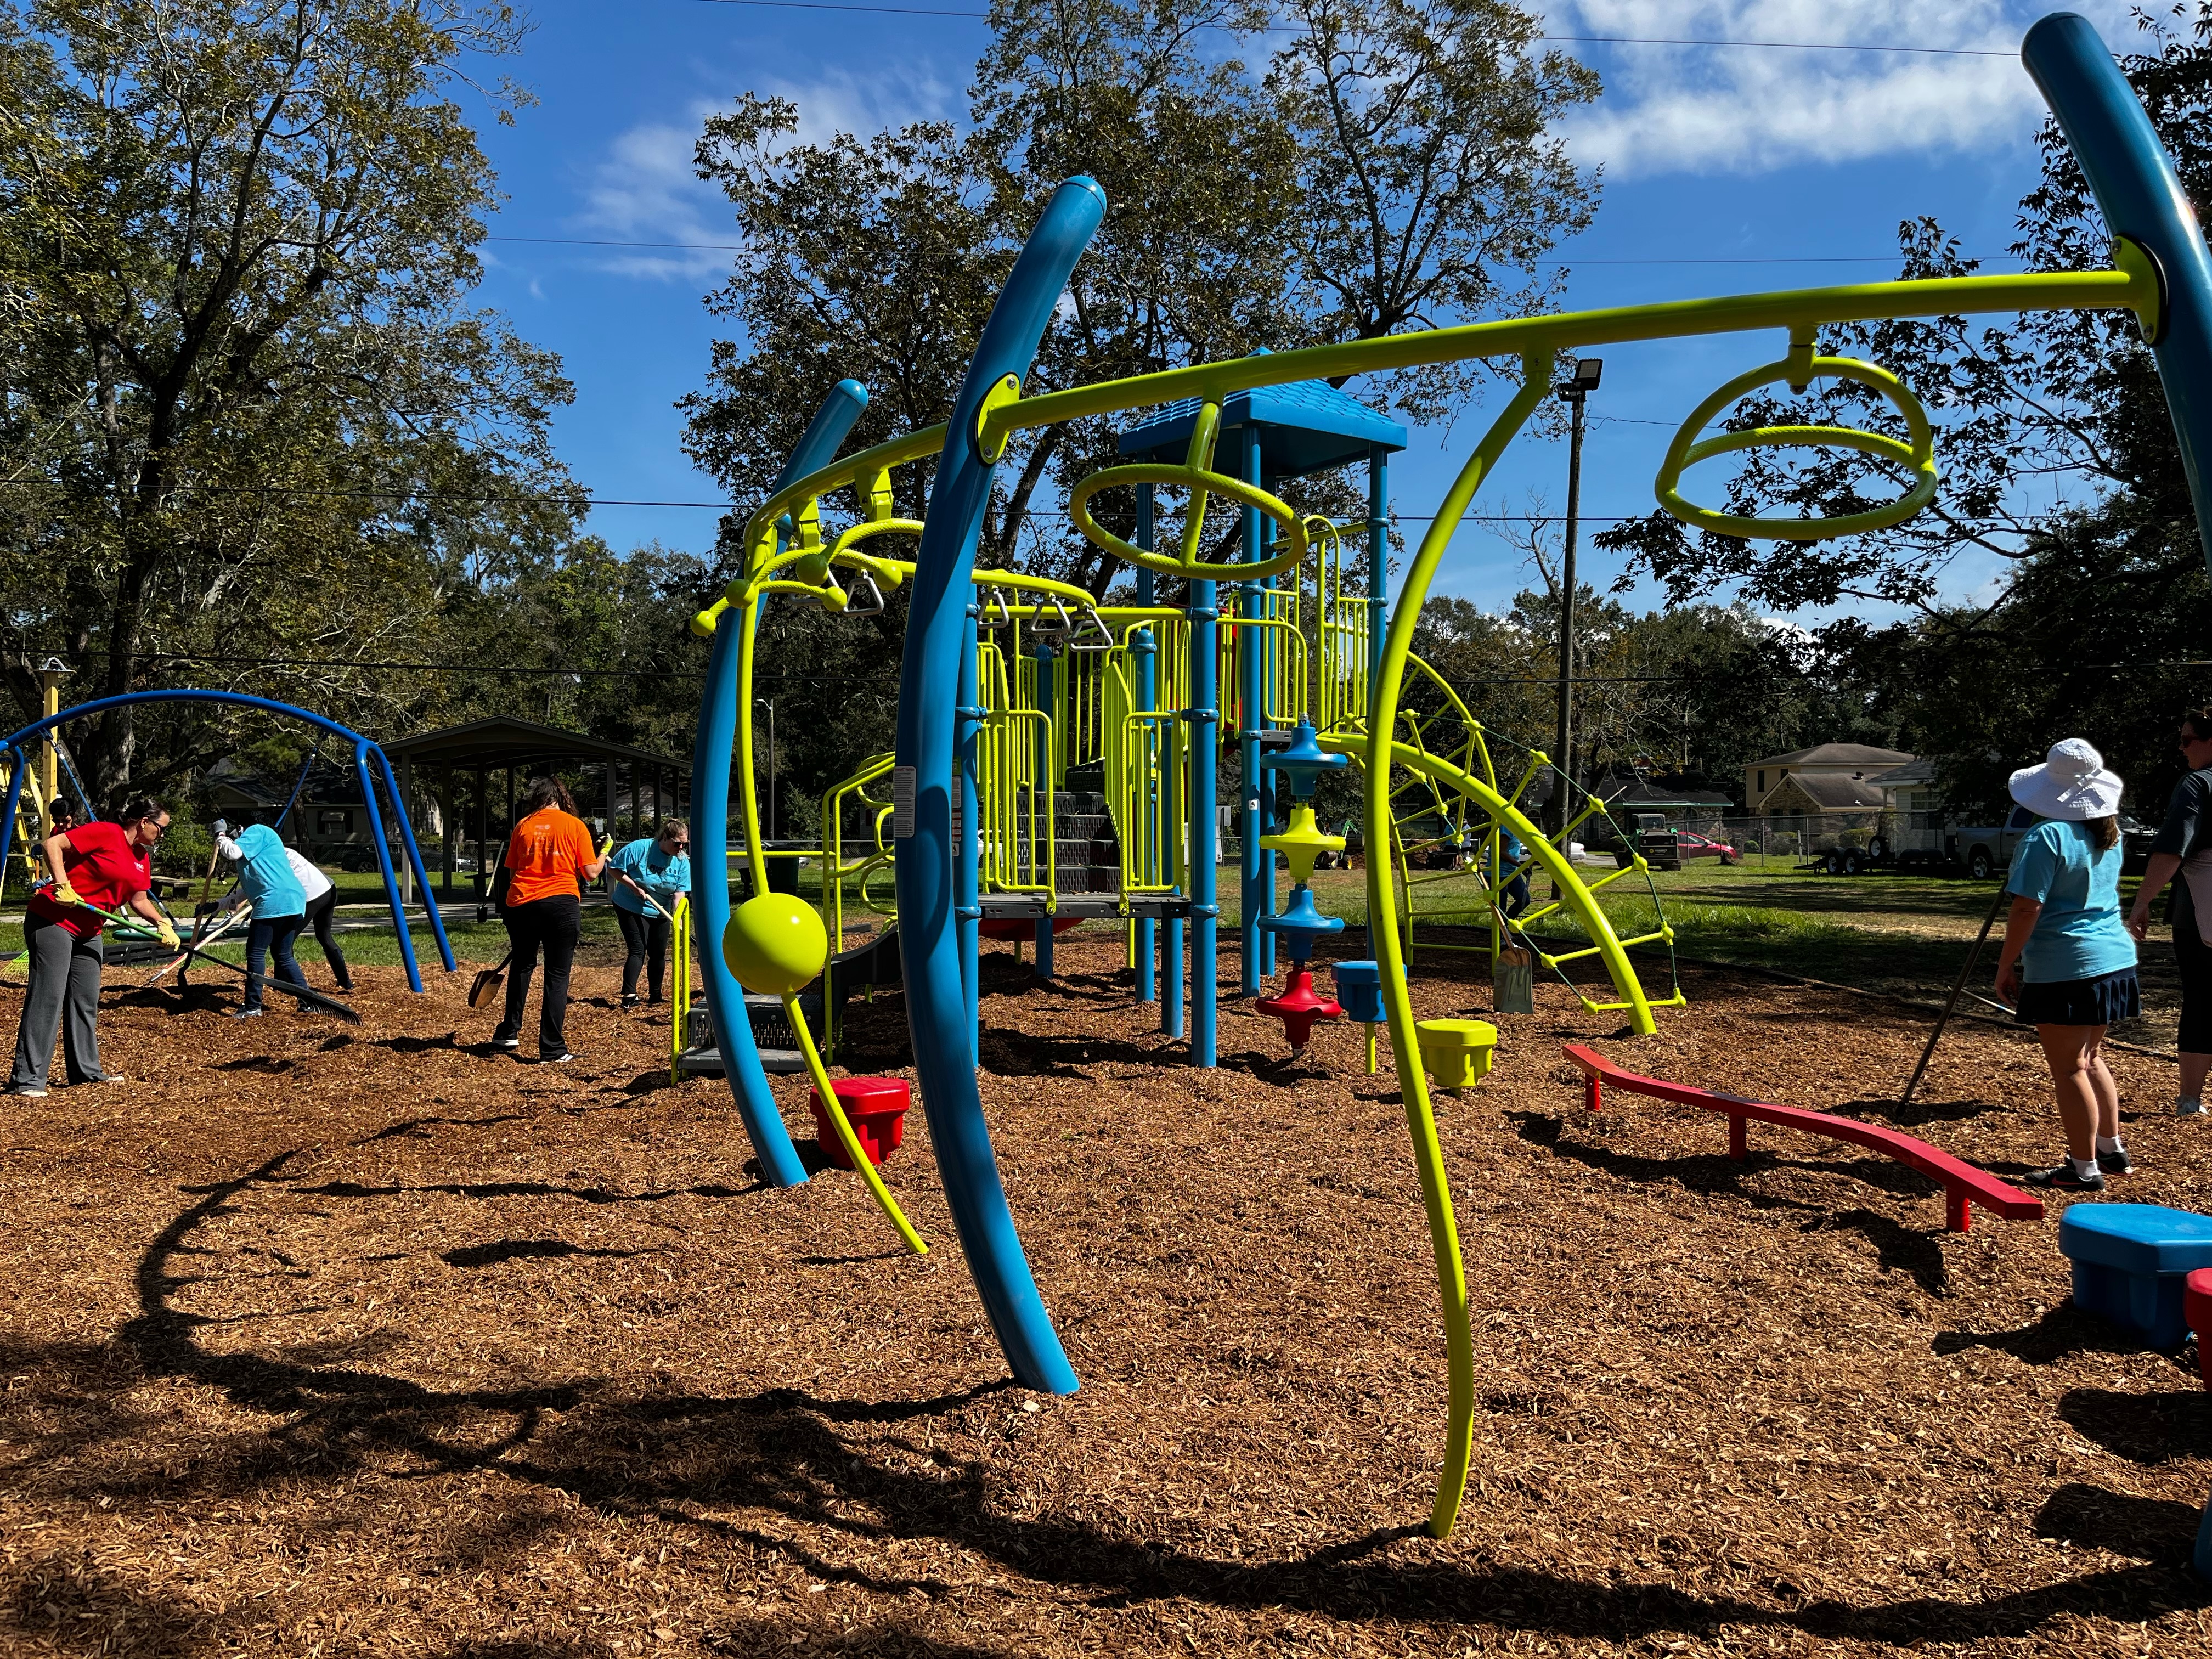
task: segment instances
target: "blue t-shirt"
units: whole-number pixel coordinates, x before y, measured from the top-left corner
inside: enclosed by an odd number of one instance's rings
[[[2118,890],[2124,853],[2118,844],[2097,852],[2083,823],[2045,820],[2025,833],[2015,849],[2006,891],[2039,902],[2043,908],[2021,957],[2023,982],[2043,984],[2094,978],[2136,965],[2136,944],[2122,921]]]
[[[647,890],[662,907],[672,915],[678,896],[689,890],[692,876],[688,853],[666,854],[660,848],[657,838],[648,837],[632,841],[614,852],[609,860],[610,872],[625,874]],[[644,899],[612,873],[608,881],[615,905],[635,914],[654,915]]]
[[[255,921],[303,915],[306,902],[303,888],[292,869],[283,844],[273,828],[256,823],[239,832],[234,842],[240,853],[239,883],[251,902]]]

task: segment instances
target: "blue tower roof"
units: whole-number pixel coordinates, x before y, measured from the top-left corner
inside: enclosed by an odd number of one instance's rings
[[[1252,424],[1259,428],[1263,469],[1270,478],[1295,477],[1365,459],[1373,450],[1402,451],[1408,444],[1407,429],[1323,380],[1315,380],[1239,391],[1223,402],[1217,467],[1232,472],[1240,470],[1231,458],[1237,453],[1225,441],[1230,432]],[[1164,405],[1146,422],[1120,434],[1116,445],[1121,454],[1143,460],[1182,461],[1200,406],[1194,398]]]

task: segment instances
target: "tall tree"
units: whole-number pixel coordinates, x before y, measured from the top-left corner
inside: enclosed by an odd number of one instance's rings
[[[1677,600],[1734,586],[1757,605],[1786,610],[1863,598],[1932,608],[1947,568],[1975,550],[2018,559],[2075,533],[2079,514],[2115,511],[2137,548],[2152,534],[2168,543],[2172,559],[2194,561],[2194,518],[2155,368],[2130,312],[2034,313],[1989,325],[1959,317],[1836,328],[1822,339],[1825,352],[1867,358],[1895,370],[1929,410],[1945,483],[1934,507],[1887,532],[1814,544],[1753,543],[1696,532],[1659,513],[1619,526],[1595,538],[1658,577]],[[2199,1],[2137,16],[2148,50],[2120,60],[2194,204],[2212,204],[2212,3]],[[1849,513],[1893,498],[1905,488],[1899,468],[1853,453],[1755,452],[1724,490],[1731,512]],[[2055,121],[2041,132],[2041,179],[2021,203],[2014,252],[2039,270],[2106,268],[2111,260],[2108,231]],[[1747,398],[1726,421],[1731,430],[1771,424],[1857,424],[1902,435],[1903,424],[1879,394],[1850,382],[1824,382],[1808,396]],[[1934,220],[1921,216],[1899,227],[1904,277],[1966,275],[1976,268]]]
[[[549,410],[570,395],[554,359],[521,342],[498,316],[465,309],[493,178],[459,105],[474,60],[513,52],[523,26],[507,5],[460,0],[32,0],[0,12],[0,317],[15,330],[0,408],[9,510],[0,514],[0,577],[9,598],[10,682],[27,699],[27,663],[54,647],[98,663],[82,692],[128,691],[173,653],[314,646],[295,655],[371,659],[420,632],[450,585],[565,542],[582,504],[548,445]],[[118,710],[77,737],[95,793],[113,793],[132,771],[136,721]],[[503,113],[519,94],[488,94]]]

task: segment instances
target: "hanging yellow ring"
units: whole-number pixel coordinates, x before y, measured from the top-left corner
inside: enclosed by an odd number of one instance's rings
[[[1258,486],[1188,465],[1139,464],[1106,469],[1085,478],[1070,491],[1067,511],[1077,529],[1092,544],[1141,568],[1190,580],[1238,582],[1260,580],[1292,568],[1302,562],[1309,544],[1309,536],[1296,510]],[[1257,562],[1213,563],[1142,549],[1101,527],[1087,511],[1088,498],[1104,489],[1144,483],[1165,484],[1200,493],[1225,496],[1267,516],[1276,523],[1280,538],[1275,552]]]
[[[1684,523],[1731,537],[1808,542],[1887,528],[1913,516],[1933,501],[1940,480],[1934,463],[1932,428],[1919,401],[1893,373],[1859,360],[1817,356],[1793,362],[1787,359],[1750,370],[1726,383],[1698,404],[1674,435],[1654,484],[1661,508]],[[1815,519],[1753,517],[1723,513],[1695,505],[1678,492],[1682,472],[1689,467],[1716,455],[1754,448],[1793,447],[1848,448],[1897,462],[1915,474],[1911,489],[1897,500],[1861,513]],[[1826,374],[1872,386],[1887,398],[1907,422],[1911,441],[1860,428],[1820,425],[1765,428],[1697,438],[1712,417],[1747,392],[1771,383],[1806,384],[1810,377]]]

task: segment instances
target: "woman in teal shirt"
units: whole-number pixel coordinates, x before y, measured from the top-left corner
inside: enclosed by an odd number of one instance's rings
[[[2109,1025],[2141,1012],[2135,941],[2122,920],[2118,899],[2122,853],[2117,816],[2124,786],[2086,739],[2069,738],[2052,746],[2042,765],[2014,772],[2008,787],[2014,800],[2045,819],[2024,836],[2015,850],[2006,889],[2014,897],[1997,971],[1997,997],[2013,1005],[2017,1023],[2035,1026],[2052,1078],[2069,1156],[2060,1165],[2025,1176],[2029,1185],[2083,1192],[2103,1191],[2107,1174],[2126,1173],[2131,1164],[2119,1134],[2118,1088],[2100,1051]]]
[[[678,897],[688,890],[691,880],[687,824],[681,818],[665,821],[656,836],[635,840],[615,852],[608,862],[610,887],[625,947],[622,988],[622,1007],[635,1007],[641,969],[647,969],[651,1004],[659,1003],[671,928],[665,916],[673,913]]]

